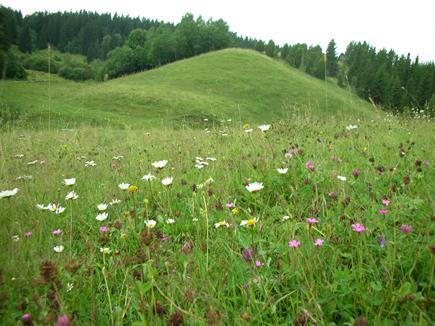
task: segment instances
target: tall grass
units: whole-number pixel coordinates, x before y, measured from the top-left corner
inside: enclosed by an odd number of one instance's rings
[[[293,114],[288,120],[276,121],[268,132],[262,133],[256,125],[246,126],[243,118],[223,122],[218,128],[212,128],[213,121],[198,121],[197,128],[177,130],[153,128],[141,130],[121,130],[83,127],[71,130],[32,131],[14,130],[0,134],[0,190],[20,188],[15,196],[0,199],[1,283],[0,318],[5,325],[15,324],[28,312],[36,324],[53,322],[64,317],[78,325],[165,324],[267,324],[271,325],[306,324],[430,324],[434,318],[434,249],[433,225],[434,161],[432,124],[424,121],[402,120],[387,116],[375,120],[345,121]],[[97,204],[108,203],[116,198],[122,201],[108,208],[108,220],[97,222]],[[34,205],[55,203],[66,208],[62,214],[37,209]],[[251,194],[244,186],[260,181],[265,188]],[[168,159],[167,167],[156,169],[150,163]],[[198,156],[209,164],[200,169],[194,167]],[[64,186],[63,179],[75,177],[77,181],[74,186]],[[159,181],[168,176],[174,177],[172,185],[165,186]],[[80,198],[67,201],[65,195],[74,190]],[[123,182],[139,187],[122,190],[117,185]],[[351,225],[362,224],[366,230],[357,234]],[[242,227],[241,221],[255,219],[254,226]],[[141,181],[148,172],[157,178],[151,181]],[[288,246],[290,240],[297,240],[301,246],[294,248]],[[145,221],[156,220],[156,227],[147,227]],[[95,161],[96,167],[85,167],[85,161]],[[288,168],[287,174],[279,174],[276,168]],[[59,245],[65,248],[60,254],[52,249]],[[346,130],[347,124],[357,124],[357,129]],[[319,221],[311,225],[307,221],[311,216]],[[314,169],[306,168],[307,161],[313,161]],[[316,238],[324,241],[322,246],[315,246]],[[229,224],[219,227],[214,225],[223,221]],[[52,234],[59,228],[62,234]]]

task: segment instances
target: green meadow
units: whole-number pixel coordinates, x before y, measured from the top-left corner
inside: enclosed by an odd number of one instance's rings
[[[76,325],[431,325],[435,317],[434,290],[435,247],[434,228],[434,145],[433,120],[388,115],[329,81],[321,81],[254,51],[227,49],[176,62],[157,69],[100,83],[66,81],[54,75],[30,72],[28,81],[1,81],[0,94],[3,124],[0,136],[0,244],[0,319],[5,326],[31,321],[34,325],[51,325],[64,318]]]

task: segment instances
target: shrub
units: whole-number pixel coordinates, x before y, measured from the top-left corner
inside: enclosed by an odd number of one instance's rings
[[[48,72],[49,68],[49,62],[48,57],[43,55],[43,53],[35,53],[24,58],[23,63],[24,67],[27,69],[35,70],[37,71]],[[50,72],[53,73],[57,73],[59,68],[59,63],[55,58],[51,58],[50,61]]]
[[[22,64],[14,54],[10,51],[4,52],[6,51],[0,51],[0,77],[10,79],[26,79],[27,76]]]
[[[80,61],[71,59],[66,59],[59,70],[58,75],[66,79],[77,81],[81,81],[91,79],[94,77],[94,73],[90,65]]]

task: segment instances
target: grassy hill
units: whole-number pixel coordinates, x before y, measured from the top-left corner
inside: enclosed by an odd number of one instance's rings
[[[4,81],[1,87],[1,100],[9,106],[22,112],[26,121],[45,123],[48,119],[62,122],[65,127],[81,122],[100,124],[140,126],[162,124],[178,124],[185,122],[190,125],[195,124],[208,117],[209,121],[231,118],[238,121],[259,122],[267,122],[274,119],[292,116],[296,113],[309,113],[322,116],[349,117],[367,117],[372,114],[370,106],[355,96],[331,83],[318,80],[279,62],[253,51],[237,49],[229,49],[210,53],[164,66],[158,69],[136,74],[102,83],[87,82],[81,83],[66,81],[56,77],[48,84],[46,75],[38,74],[36,80],[32,75],[29,81]]]

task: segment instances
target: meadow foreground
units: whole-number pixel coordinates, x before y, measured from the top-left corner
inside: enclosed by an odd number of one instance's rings
[[[121,130],[86,128],[58,131],[11,131],[0,134],[0,162],[1,265],[0,317],[3,325],[14,325],[22,320],[25,325],[72,321],[76,325],[166,324],[177,325],[227,324],[298,325],[311,324],[364,325],[431,324],[435,313],[433,281],[435,258],[434,221],[434,161],[432,123],[382,116],[374,120],[358,121],[338,121],[294,117],[288,121],[259,126],[230,121],[215,129],[204,120],[202,130]]]

